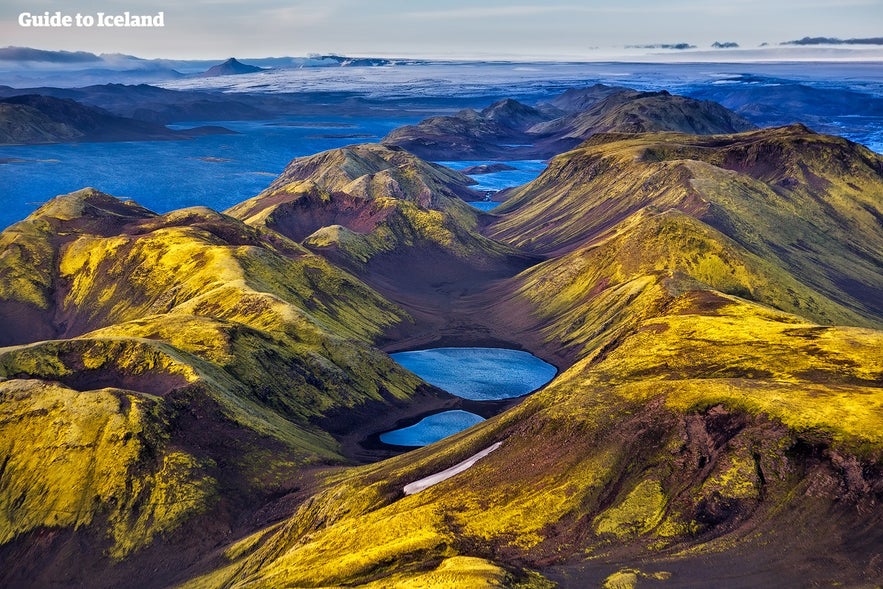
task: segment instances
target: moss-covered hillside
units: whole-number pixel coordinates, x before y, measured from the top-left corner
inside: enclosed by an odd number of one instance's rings
[[[0,536],[0,584],[186,587],[618,587],[875,586],[883,576],[883,298],[883,160],[862,147],[797,126],[726,135],[602,134],[555,158],[544,173],[489,217],[467,208],[465,178],[395,148],[355,146],[296,160],[265,192],[223,214],[199,207],[160,215],[91,190],[56,198],[0,238]],[[549,385],[508,410],[439,443],[365,465],[354,459],[373,455],[355,439],[450,402],[396,365],[380,350],[439,344],[511,343],[555,362],[561,371]],[[483,458],[434,485],[423,480],[480,453]]]
[[[121,569],[135,566],[161,537],[164,557],[188,562],[199,555],[189,544],[236,530],[274,497],[299,489],[308,466],[346,462],[337,438],[355,417],[328,422],[334,416],[384,414],[406,407],[420,384],[370,344],[384,331],[408,316],[360,281],[280,235],[255,229],[207,209],[191,209],[160,215],[89,189],[57,198],[2,234],[3,309],[9,318],[0,329],[7,348],[0,348],[2,468],[0,495],[4,551],[22,551],[28,560],[55,559],[74,567],[70,544],[88,540],[95,547],[85,560],[122,559]],[[17,568],[7,580],[24,578]],[[72,578],[87,582],[78,571]]]
[[[400,148],[377,145],[355,145],[293,160],[279,178],[259,195],[227,211],[251,226],[276,231],[349,271],[404,309],[413,321],[401,323],[390,339],[415,338],[421,342],[439,340],[441,332],[457,331],[480,315],[473,310],[461,311],[465,297],[483,290],[490,281],[512,276],[537,261],[537,257],[526,254],[480,233],[487,217],[463,201],[478,198],[468,187],[472,180],[454,171],[422,160]],[[474,331],[490,331],[490,326],[480,325]]]
[[[551,384],[508,412],[438,444],[378,464],[344,472],[300,507],[283,526],[255,538],[252,551],[231,556],[225,565],[188,586],[408,586],[445,571],[447,586],[599,586],[627,581],[638,586],[732,586],[830,584],[871,587],[880,574],[883,425],[883,341],[874,299],[830,288],[818,277],[833,275],[872,284],[882,276],[866,262],[878,253],[874,222],[883,198],[879,159],[849,143],[791,128],[708,139],[675,135],[600,138],[555,160],[543,177],[519,191],[489,231],[515,245],[548,254],[548,260],[490,288],[488,312],[514,336],[567,368]],[[414,494],[405,494],[405,486],[498,443],[502,445],[463,473]],[[807,273],[794,270],[802,251],[787,240],[798,233],[805,242],[827,244]],[[733,150],[771,152],[766,157],[732,156]],[[783,159],[761,172],[773,153]],[[852,226],[854,234],[837,233],[837,226]],[[860,243],[867,257],[849,255]],[[746,216],[741,225],[719,222]],[[673,156],[671,146],[689,145]]]

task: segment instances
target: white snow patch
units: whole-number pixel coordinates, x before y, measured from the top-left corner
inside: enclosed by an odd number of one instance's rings
[[[485,457],[500,447],[503,442],[498,442],[479,452],[467,459],[447,469],[405,485],[403,489],[405,495],[411,495],[444,481],[468,469],[481,459]]]

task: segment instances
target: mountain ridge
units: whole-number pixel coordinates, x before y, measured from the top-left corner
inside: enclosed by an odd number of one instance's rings
[[[159,124],[113,115],[99,108],[86,106],[70,99],[61,99],[48,96],[32,94],[16,96],[0,99],[0,144],[27,144],[81,142],[173,140],[187,139],[206,134],[229,134],[234,132],[220,127],[199,127],[178,132]]]
[[[552,160],[545,171],[490,215],[468,207],[469,179],[393,146],[355,145],[294,160],[265,191],[222,214],[200,206],[161,215],[90,189],[60,197],[0,234],[0,312],[16,319],[0,325],[0,401],[3,412],[0,548],[4,584],[69,582],[113,587],[155,568],[149,586],[209,587],[303,585],[381,587],[408,583],[470,586],[575,587],[633,576],[676,585],[708,583],[710,562],[725,586],[815,583],[863,586],[880,579],[883,479],[881,323],[883,160],[851,142],[792,127],[702,136],[667,132],[595,134]],[[455,406],[455,400],[398,367],[382,350],[479,342],[516,345],[554,362],[560,373],[547,386],[485,421],[436,444],[399,455],[359,445],[365,437],[406,418]],[[546,112],[504,101],[478,117],[523,127]],[[408,495],[406,486],[493,448],[465,472]]]
[[[607,132],[638,133],[656,131],[667,131],[708,134],[744,131],[754,127],[751,123],[716,103],[680,96],[674,96],[667,92],[640,92],[624,88],[597,85],[584,89],[570,90],[535,109],[511,99],[501,100],[480,111],[465,109],[453,115],[432,117],[417,124],[395,129],[380,141],[386,145],[397,145],[427,159],[441,160],[488,159],[526,159],[549,158],[573,148],[593,134]]]

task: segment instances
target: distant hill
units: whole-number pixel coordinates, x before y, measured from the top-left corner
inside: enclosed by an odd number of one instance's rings
[[[193,129],[184,132],[171,130],[162,125],[113,115],[102,109],[85,106],[73,100],[33,94],[28,94],[0,99],[0,144],[26,144],[80,142],[167,140],[183,139],[208,133],[230,133],[230,131],[219,127]]]
[[[263,71],[263,68],[242,63],[234,58],[230,58],[222,63],[211,67],[200,75],[202,77],[212,77],[253,73]]]
[[[632,90],[628,88],[617,86],[610,86],[602,84],[595,84],[595,85],[583,88],[572,88],[567,90],[546,103],[565,113],[576,113],[581,112],[596,104],[601,100],[615,94]]]
[[[432,117],[413,125],[404,126],[394,130],[381,140],[383,144],[399,146],[421,157],[432,160],[465,160],[486,157],[502,159],[510,155],[537,150],[533,145],[534,139],[527,136],[527,131],[532,125],[551,119],[550,115],[511,99],[503,99],[479,111],[464,109],[453,115]]]
[[[118,116],[164,124],[183,121],[247,120],[272,118],[275,112],[282,109],[274,99],[250,95],[231,95],[205,91],[183,90],[171,90],[146,84],[129,85],[123,84],[102,84],[73,88],[39,87],[20,89],[0,85],[0,97],[8,97],[26,94],[37,94],[62,99],[70,99],[89,107],[96,107]]]
[[[715,101],[758,125],[767,126],[778,126],[800,121],[818,130],[834,131],[849,121],[841,119],[836,127],[829,124],[831,119],[848,115],[870,116],[874,117],[883,116],[883,98],[871,94],[848,89],[816,87],[776,78],[767,78],[759,76],[743,75],[736,79],[740,84],[709,85],[695,90],[690,94],[695,98]]]
[[[542,136],[551,135],[560,139],[585,139],[594,134],[606,132],[637,133],[671,131],[703,135],[740,132],[752,129],[753,125],[746,120],[719,104],[670,94],[666,91],[645,93],[633,91],[623,91],[607,96],[580,112],[531,127],[528,132]]]
[[[703,134],[740,132],[754,127],[751,123],[718,104],[670,94],[664,91],[644,93],[633,90],[597,85],[586,89],[570,90],[535,109],[508,98],[493,104],[479,112],[468,108],[450,116],[433,117],[416,124],[395,129],[382,140],[384,144],[400,146],[422,157],[433,160],[504,159],[546,158],[567,151],[595,133],[604,132],[638,133],[656,131],[670,131]]]
[[[800,39],[783,42],[782,45],[796,45],[800,46],[823,45],[883,45],[883,37],[861,38],[856,38],[842,39],[834,37],[809,37],[807,36]]]

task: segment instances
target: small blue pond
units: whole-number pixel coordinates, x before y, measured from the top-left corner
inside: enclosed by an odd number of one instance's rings
[[[471,400],[485,401],[511,398],[524,395],[537,389],[549,382],[557,372],[556,368],[527,352],[507,349],[470,347],[466,348],[440,348],[391,354],[392,359],[424,380],[454,395]]]
[[[426,417],[416,424],[408,427],[380,434],[380,440],[387,444],[405,446],[422,446],[430,444],[484,421],[482,417],[466,411],[458,410],[451,410]]]
[[[557,369],[529,353],[521,351],[495,348],[443,348],[395,353],[390,356],[402,366],[418,375],[424,380],[456,396],[475,401],[492,401],[522,396],[543,386],[555,376]],[[411,426],[381,434],[380,439],[384,443],[405,446],[424,446],[456,433],[483,421],[480,416],[464,411],[444,411],[430,416]]]

